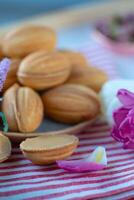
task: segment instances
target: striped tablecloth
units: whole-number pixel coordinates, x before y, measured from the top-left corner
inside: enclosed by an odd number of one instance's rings
[[[110,134],[108,125],[104,122],[98,122],[92,126],[88,128],[80,134],[78,135],[80,139],[80,144],[76,151],[71,158],[72,159],[82,158],[88,155],[94,150],[96,146],[101,145],[105,146],[106,148],[108,159],[108,167],[104,170],[96,172],[80,173],[70,173],[58,168],[55,164],[48,166],[37,166],[32,164],[31,162],[24,158],[19,149],[20,148],[13,148],[12,155],[10,159],[7,162],[0,164],[0,200],[5,200],[3,199],[12,200],[28,199],[31,200],[46,200],[50,199],[55,200],[77,200],[92,199],[121,200],[130,198],[134,197],[134,151],[130,150],[123,150],[120,144],[113,140]],[[97,46],[93,46],[87,43],[85,46],[81,48],[81,51],[85,53],[92,63],[106,70],[111,77],[116,77],[117,75],[113,66],[107,54],[104,50],[100,50]]]

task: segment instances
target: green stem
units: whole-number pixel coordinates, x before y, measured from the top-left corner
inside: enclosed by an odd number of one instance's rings
[[[3,130],[1,131],[7,132],[8,130],[8,124],[5,116],[3,112],[0,112],[0,116],[2,120],[3,124]]]

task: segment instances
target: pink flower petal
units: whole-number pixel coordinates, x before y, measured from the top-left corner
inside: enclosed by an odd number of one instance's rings
[[[129,140],[134,140],[134,125],[133,120],[134,122],[134,116],[131,115],[131,111],[129,115],[128,113],[128,115],[125,119],[120,125],[119,129],[121,137],[125,138],[124,139],[124,143],[125,142]]]
[[[130,108],[134,107],[134,93],[131,92],[125,89],[120,89],[117,94],[117,96],[120,101],[123,105],[124,106],[128,108]]]
[[[129,119],[129,123],[134,124],[134,108],[130,110],[128,114]]]
[[[111,131],[111,135],[118,141],[122,142],[124,147],[125,148],[134,149],[134,93],[127,91],[129,90],[124,89],[120,89],[117,94],[117,96],[122,104],[124,105],[113,113],[113,118],[115,123]]]
[[[89,162],[82,160],[77,160],[69,161],[63,160],[61,161],[57,161],[57,163],[59,167],[68,171],[75,172],[81,172],[94,171],[101,170],[105,168],[107,166],[97,163],[93,162]]]
[[[104,169],[107,165],[107,159],[106,152],[104,147],[97,147],[92,153],[90,156],[84,159],[78,160],[65,160],[57,161],[57,165],[61,168],[68,171],[74,172],[78,172],[95,171]]]
[[[125,149],[134,149],[134,141],[127,141],[129,142],[125,142],[123,146]]]
[[[113,112],[113,118],[115,123],[118,128],[122,122],[126,117],[128,113],[130,110],[130,109],[122,107],[118,109]]]
[[[111,134],[114,139],[120,142],[124,142],[124,140],[122,136],[120,134],[118,127],[116,125],[112,127],[114,128],[111,129]]]

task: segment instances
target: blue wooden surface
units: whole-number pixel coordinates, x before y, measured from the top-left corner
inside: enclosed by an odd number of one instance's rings
[[[91,45],[91,46],[96,44],[96,42],[95,38],[93,34],[93,29],[91,25],[89,24],[84,24],[80,25],[61,30],[58,33],[58,47],[62,49],[63,48],[68,49],[78,50],[79,48],[87,43]],[[134,81],[134,57],[132,56],[127,56],[123,55],[123,56],[111,53],[107,49],[107,53],[110,54],[111,61],[117,70],[120,77],[126,79],[133,79]]]
[[[15,21],[39,14],[51,11],[69,7],[80,5],[88,3],[88,7],[91,4],[95,4],[100,3],[106,1],[111,1],[109,0],[0,0],[0,23],[1,25],[15,22]],[[72,27],[58,31],[58,47],[60,48],[64,48],[77,49],[89,40],[92,41],[92,29],[90,25],[91,24],[83,24],[83,25]],[[128,79],[132,71],[132,75],[133,73],[133,68],[131,71],[130,69],[126,71],[128,72],[123,73],[123,75],[121,74],[122,77],[126,77],[126,73]]]
[[[104,1],[111,1],[109,0],[0,0],[0,24],[5,24],[26,18],[32,16],[43,13],[49,12],[51,11],[60,9],[73,6],[80,5],[87,3],[91,4],[96,3],[100,3]]]

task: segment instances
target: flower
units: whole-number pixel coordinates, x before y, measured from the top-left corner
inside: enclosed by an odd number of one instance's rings
[[[11,63],[10,59],[6,58],[4,58],[0,63],[0,92],[2,90],[4,83],[6,79],[7,74]]]
[[[112,136],[118,141],[123,143],[123,147],[129,149],[134,149],[134,93],[131,92],[125,89],[121,89],[117,92],[117,96],[122,105],[122,106],[113,112],[113,115],[114,125],[111,131]]]
[[[59,167],[68,171],[75,172],[81,172],[92,171],[96,171],[104,169],[107,165],[107,159],[106,152],[104,147],[97,147],[89,157],[79,160],[63,160],[57,161],[57,163]]]

